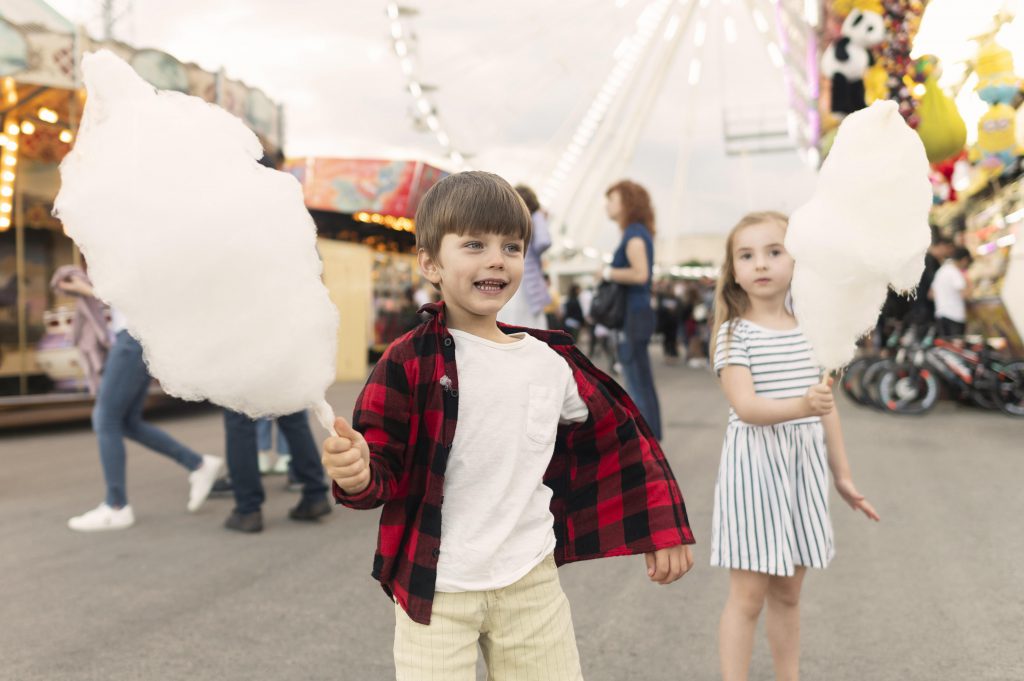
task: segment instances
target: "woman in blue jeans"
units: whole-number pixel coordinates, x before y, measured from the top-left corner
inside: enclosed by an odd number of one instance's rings
[[[624,179],[606,190],[608,217],[620,225],[623,236],[610,264],[603,273],[604,278],[626,286],[626,321],[619,334],[618,357],[623,370],[627,391],[659,441],[662,436],[660,409],[652,372],[648,348],[655,326],[655,314],[651,306],[651,285],[654,257],[653,241],[654,229],[654,213],[648,192],[637,183]]]
[[[186,506],[189,511],[196,511],[207,498],[213,484],[225,464],[222,458],[197,454],[162,430],[144,421],[142,414],[151,379],[144,361],[142,347],[125,329],[124,319],[114,310],[111,330],[115,335],[115,341],[105,362],[92,416],[92,424],[97,437],[101,462],[106,484],[106,499],[97,507],[68,521],[69,529],[85,532],[124,529],[134,524],[134,513],[128,502],[126,488],[126,454],[124,438],[129,438],[171,459],[189,471],[189,499]],[[82,282],[61,284],[61,289],[70,294],[93,296],[92,287]]]

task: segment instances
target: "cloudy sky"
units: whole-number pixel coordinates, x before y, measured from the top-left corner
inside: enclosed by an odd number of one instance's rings
[[[444,158],[434,134],[415,126],[416,108],[394,49],[385,1],[278,0],[136,0],[115,30],[115,36],[136,46],[158,48],[210,70],[225,69],[228,75],[259,87],[286,107],[286,154],[291,155]],[[417,76],[428,90],[442,128],[473,166],[540,187],[552,171],[620,55],[623,40],[634,33],[649,0],[517,0],[513,2],[454,0],[409,0],[403,4],[419,11],[402,19],[406,38],[411,38]],[[814,176],[795,152],[727,157],[723,140],[723,119],[753,113],[765,121],[784,117],[787,99],[781,71],[771,64],[750,10],[754,7],[771,17],[770,0],[675,0],[670,7],[682,35],[661,87],[646,114],[635,148],[623,172],[652,190],[663,236],[723,233],[747,210],[776,208],[789,212],[809,197]],[[587,168],[597,168],[604,148],[590,148],[552,203],[556,211],[570,202],[592,201],[598,209],[581,218],[574,231],[602,249],[616,238],[600,211],[602,189],[569,199]],[[99,0],[49,0],[54,9],[98,33]],[[694,59],[701,61],[700,78],[690,84]],[[603,145],[611,149],[620,130],[611,130]],[[725,40],[726,23],[735,27],[736,42]],[[665,40],[660,27],[651,44]],[[617,178],[598,178],[598,186]]]

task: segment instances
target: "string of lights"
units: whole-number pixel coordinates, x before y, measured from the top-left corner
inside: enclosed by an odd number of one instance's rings
[[[428,88],[417,75],[417,67],[415,57],[415,42],[403,23],[403,19],[416,15],[416,10],[402,7],[394,2],[388,2],[386,9],[389,20],[393,51],[399,60],[402,71],[406,78],[407,91],[412,98],[418,115],[423,117],[423,121],[443,150],[445,155],[457,171],[469,169],[462,153],[453,146],[451,137],[445,129],[435,104],[426,96]]]

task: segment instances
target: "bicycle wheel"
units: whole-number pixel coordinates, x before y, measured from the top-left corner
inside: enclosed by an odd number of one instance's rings
[[[900,414],[920,415],[928,412],[937,404],[939,395],[939,383],[935,376],[927,369],[904,363],[905,364],[894,364],[885,371],[879,380],[878,387],[879,396],[889,411]]]
[[[883,411],[889,411],[886,405],[879,393],[879,383],[883,375],[894,363],[892,359],[878,359],[867,366],[862,375],[860,381],[860,387],[867,405]]]
[[[851,362],[844,371],[840,381],[840,385],[846,395],[855,402],[863,406],[871,406],[865,396],[861,386],[861,378],[863,373],[870,364],[876,360],[872,357],[862,357]]]
[[[993,395],[999,407],[1004,413],[1015,416],[1024,416],[1024,362],[1018,361],[1003,366],[998,372],[998,384]]]
[[[974,376],[974,381],[970,391],[970,399],[976,405],[985,409],[997,411],[1001,409],[998,395],[998,391],[1001,379],[999,373],[987,365],[981,368]]]

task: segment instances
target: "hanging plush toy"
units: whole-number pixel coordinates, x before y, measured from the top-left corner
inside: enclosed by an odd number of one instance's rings
[[[975,64],[975,69],[979,79],[976,90],[980,98],[992,106],[978,122],[978,140],[973,156],[991,176],[1012,172],[1016,160],[1020,154],[1016,131],[1016,110],[1010,105],[1020,88],[1020,81],[1014,73],[1013,57],[1011,52],[993,41],[989,41],[980,47]]]
[[[966,159],[968,153],[962,149],[958,154],[931,165],[932,171],[930,175],[933,186],[933,193],[937,199],[936,203],[954,202],[958,200],[957,187],[964,188],[970,183],[970,166]]]
[[[883,9],[880,0],[853,0],[851,10],[842,25],[841,36],[830,45],[823,54],[821,68],[822,73],[832,81],[832,112],[843,116],[866,107],[864,77],[874,60],[869,49],[882,42],[885,36],[885,23],[882,15]],[[852,3],[841,3],[846,6]]]
[[[1015,75],[1013,56],[1011,52],[994,41],[989,41],[980,47],[975,64],[975,68],[979,81],[976,87],[976,91],[981,99],[992,106],[1000,104],[1010,104],[1013,100],[1020,88],[1020,79]]]
[[[953,100],[942,91],[938,84],[940,71],[937,59],[933,56],[927,55],[915,61],[914,80],[924,84],[925,92],[917,107],[918,123],[916,129],[924,144],[929,162],[934,164],[959,154],[963,149],[966,142],[966,126]]]

